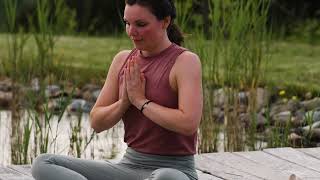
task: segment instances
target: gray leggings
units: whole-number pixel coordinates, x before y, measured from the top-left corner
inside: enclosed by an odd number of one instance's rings
[[[116,164],[106,161],[86,160],[62,155],[44,154],[39,155],[34,161],[32,167],[32,175],[37,180],[54,180],[58,179],[79,180],[198,180],[194,165],[194,156],[163,156],[140,153],[130,148],[128,148],[122,160]]]

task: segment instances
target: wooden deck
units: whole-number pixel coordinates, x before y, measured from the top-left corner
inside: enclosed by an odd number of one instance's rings
[[[306,148],[302,149],[282,148],[277,148],[275,149],[266,149],[262,151],[227,153],[229,152],[221,153],[213,153],[203,154],[196,156],[196,165],[198,172],[199,180],[220,180],[224,179],[237,180],[259,180],[263,179],[270,180],[320,180],[320,148]],[[33,180],[30,173],[30,165],[26,165],[24,166],[14,166],[0,167],[0,180]]]

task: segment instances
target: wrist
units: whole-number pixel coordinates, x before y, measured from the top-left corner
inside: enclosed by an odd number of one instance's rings
[[[124,99],[121,99],[119,100],[120,108],[121,109],[124,111],[125,111],[129,108],[130,104],[131,103],[127,103],[129,102],[122,100]]]
[[[140,110],[143,105],[147,100],[148,102],[148,99],[144,98],[139,98],[141,99],[137,99],[133,104],[136,108]]]
[[[139,109],[142,114],[143,114],[143,110],[145,109],[148,104],[152,102],[151,100],[146,100],[143,104],[140,109]]]

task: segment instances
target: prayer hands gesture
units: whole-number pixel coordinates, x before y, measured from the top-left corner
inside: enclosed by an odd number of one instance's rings
[[[132,104],[138,108],[139,108],[140,104],[138,103],[146,99],[145,94],[145,88],[146,80],[143,73],[141,71],[137,61],[137,58],[138,57],[134,56],[129,59],[125,71],[125,81],[124,85],[126,89],[127,90],[122,91],[122,97],[123,97],[125,101],[129,101]]]

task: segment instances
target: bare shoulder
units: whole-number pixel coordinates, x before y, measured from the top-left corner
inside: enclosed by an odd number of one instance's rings
[[[130,53],[132,51],[128,50],[123,50],[119,52],[114,56],[112,64],[113,64],[117,67],[122,65]]]
[[[196,69],[201,70],[201,63],[200,59],[198,55],[190,51],[185,51],[179,55],[176,60],[175,67],[175,68],[179,69],[183,69],[187,70]]]

